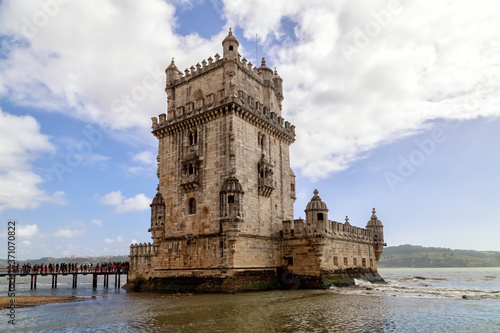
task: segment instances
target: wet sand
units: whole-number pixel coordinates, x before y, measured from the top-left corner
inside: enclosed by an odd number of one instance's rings
[[[15,299],[15,307],[18,308],[36,306],[49,303],[64,302],[79,301],[88,300],[88,297],[66,296],[16,296]],[[4,309],[9,308],[12,297],[1,296],[0,299],[0,309]]]

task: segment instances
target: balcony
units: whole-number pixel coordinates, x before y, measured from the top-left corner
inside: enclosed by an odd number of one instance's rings
[[[259,195],[266,196],[264,197],[269,197],[274,189],[273,183],[273,179],[268,177],[266,178],[260,178],[259,181]]]
[[[181,185],[185,191],[186,192],[194,191],[198,189],[199,183],[199,179],[198,175],[194,174],[187,174],[182,177],[182,180]]]

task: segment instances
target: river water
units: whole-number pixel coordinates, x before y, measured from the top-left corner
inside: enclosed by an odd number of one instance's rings
[[[98,289],[93,292],[91,277],[79,278],[78,288],[71,289],[71,278],[59,278],[58,290],[51,290],[50,279],[40,279],[36,290],[29,290],[29,278],[17,279],[17,295],[70,295],[85,296],[85,301],[49,304],[31,308],[16,308],[16,323],[15,328],[7,322],[6,310],[0,311],[0,331],[35,332],[49,331],[66,332],[302,332],[500,332],[500,268],[454,268],[440,269],[402,268],[398,269],[379,269],[380,274],[387,280],[388,285],[373,285],[364,281],[358,281],[355,287],[320,290],[301,290],[258,292],[235,294],[175,295],[149,293],[128,293],[121,289],[114,289],[114,280],[109,282],[110,288],[105,290],[100,279]],[[6,277],[0,281],[0,295],[6,295]]]

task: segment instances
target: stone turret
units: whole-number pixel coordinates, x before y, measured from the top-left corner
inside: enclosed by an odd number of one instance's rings
[[[277,92],[278,98],[278,106],[280,111],[281,111],[282,105],[281,103],[283,99],[283,80],[279,75],[275,67],[274,71],[273,80],[275,88]]]
[[[164,238],[165,204],[163,198],[160,192],[158,187],[157,189],[158,191],[152,202],[150,206],[151,208],[151,227],[149,231],[152,232],[152,238],[155,244],[159,239]]]
[[[228,36],[224,39],[222,43],[223,49],[223,59],[226,60],[233,60],[237,61],[238,59],[238,49],[239,43],[232,33],[231,28],[229,30]]]
[[[366,226],[366,229],[371,230],[373,230],[372,231],[374,235],[374,241],[384,243],[383,225],[376,215],[375,207],[374,209],[373,207],[372,214],[372,215]]]
[[[220,216],[222,219],[243,220],[243,198],[244,192],[240,183],[236,177],[230,175],[225,181],[221,189],[220,196]]]
[[[366,226],[366,229],[372,231],[375,250],[376,259],[379,260],[384,246],[386,246],[386,243],[384,241],[383,226],[381,222],[378,218],[376,214],[375,208],[373,208],[372,213],[372,215]]]
[[[178,79],[181,74],[179,70],[176,66],[174,60],[174,58],[172,58],[171,63],[166,69],[165,71],[166,75],[166,86],[167,88],[172,85],[173,85],[174,81]]]
[[[327,229],[328,223],[328,209],[326,203],[324,203],[318,195],[318,191],[316,188],[313,193],[315,193],[311,200],[307,205],[305,210],[306,216],[306,221],[308,229],[313,233],[319,233],[323,232]]]

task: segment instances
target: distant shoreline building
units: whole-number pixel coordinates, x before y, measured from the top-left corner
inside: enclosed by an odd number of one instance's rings
[[[373,280],[382,280],[377,273],[377,264],[384,246],[383,228],[374,211],[365,229],[351,226],[346,218],[345,224],[328,220],[328,209],[316,190],[306,209],[306,218],[294,220],[293,207],[295,199],[295,176],[290,166],[289,146],[295,141],[295,126],[282,118],[283,81],[276,71],[268,68],[263,57],[260,67],[256,67],[238,53],[239,43],[230,30],[223,42],[223,56],[217,55],[180,72],[173,60],[166,70],[167,112],[153,118],[152,132],[159,142],[157,175],[159,179],[158,191],[151,205],[151,243],[130,245],[130,266],[127,289],[139,290],[229,292],[278,288],[325,288],[333,284],[345,284],[360,276]]]

